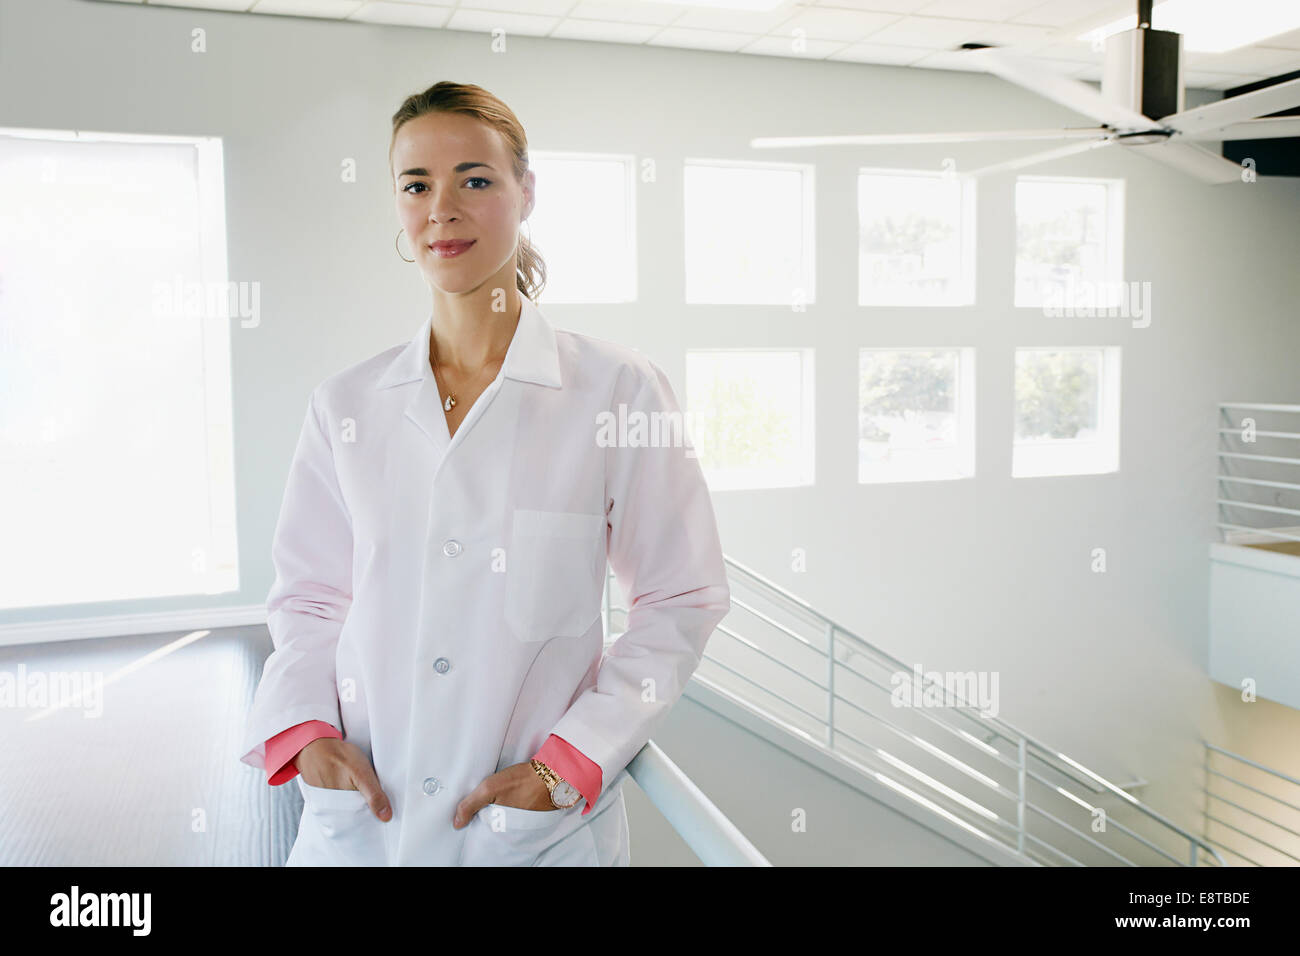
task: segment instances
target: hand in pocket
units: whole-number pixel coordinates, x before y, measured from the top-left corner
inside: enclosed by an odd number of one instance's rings
[[[335,738],[322,737],[311,741],[296,755],[293,762],[307,785],[320,788],[361,791],[376,818],[385,822],[391,819],[391,808],[373,767],[363,751],[354,744]]]

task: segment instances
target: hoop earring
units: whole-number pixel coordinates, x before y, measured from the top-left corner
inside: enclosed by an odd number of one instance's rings
[[[531,236],[531,228],[527,219],[524,219],[521,224],[527,230],[528,236],[524,237],[531,248],[532,243]]]
[[[415,258],[408,259],[401,254],[399,242],[401,234],[404,232],[404,228],[399,230],[399,232],[395,238],[395,247],[400,258],[404,261],[410,263],[415,261]]]

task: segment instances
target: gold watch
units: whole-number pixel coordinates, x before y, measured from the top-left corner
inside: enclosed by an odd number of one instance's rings
[[[558,775],[549,767],[533,757],[530,762],[533,769],[547,786],[553,806],[559,809],[566,809],[574,806],[581,797],[579,791]]]

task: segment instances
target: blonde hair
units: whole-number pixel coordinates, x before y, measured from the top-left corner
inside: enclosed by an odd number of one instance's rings
[[[495,95],[476,85],[442,81],[421,92],[408,96],[392,118],[393,128],[389,151],[389,169],[392,176],[392,154],[398,132],[403,125],[413,119],[433,112],[453,112],[471,116],[489,125],[498,131],[513,156],[512,170],[520,185],[529,167],[526,136],[522,125],[511,109]],[[519,291],[535,302],[546,282],[546,268],[542,257],[526,236],[518,237],[516,282]]]

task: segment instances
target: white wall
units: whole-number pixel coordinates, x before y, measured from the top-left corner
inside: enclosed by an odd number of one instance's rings
[[[719,493],[715,499],[725,549],[898,656],[939,670],[1000,670],[1003,717],[1106,774],[1150,778],[1152,803],[1186,824],[1196,822],[1200,734],[1297,774],[1300,713],[1280,706],[1242,704],[1206,679],[1208,542],[1214,539],[1216,401],[1300,402],[1297,245],[1300,181],[1266,179],[1248,186],[1205,187],[1118,147],[1036,168],[1033,172],[1127,178],[1126,279],[1153,283],[1152,325],[1133,330],[1124,319],[1052,319],[1012,308],[1013,177],[982,182],[978,202],[978,305],[954,310],[856,307],[855,169],[860,165],[937,167],[949,155],[964,169],[1022,152],[1018,144],[776,152],[749,149],[751,135],[1083,125],[1080,118],[990,76],[517,37],[498,55],[483,35],[71,0],[4,0],[0,23],[0,124],[224,136],[231,280],[261,282],[263,318],[259,329],[232,328],[241,594],[131,605],[134,611],[261,602],[272,580],[268,545],[307,392],[328,373],[405,339],[427,309],[428,294],[415,268],[398,260],[386,157],[391,115],[405,96],[444,78],[476,82],[503,97],[523,120],[533,149],[621,151],[656,159],[659,182],[643,186],[638,207],[641,302],[621,307],[545,306],[555,324],[635,345],[665,367],[681,394],[687,347],[797,345],[817,349],[817,485],[813,488]],[[817,304],[802,315],[767,307],[682,306],[681,159],[687,157],[817,161]],[[866,345],[969,345],[977,348],[977,477],[961,482],[866,486],[856,485],[856,348]],[[1014,346],[1115,344],[1123,348],[1121,471],[1107,476],[1010,479],[1012,353]],[[57,610],[0,614],[0,624],[65,616]],[[1090,572],[1092,548],[1107,549],[1108,574]],[[340,163],[355,157],[360,181],[340,183]],[[206,29],[208,53],[190,53],[190,31]],[[789,571],[792,548],[807,550],[807,573]]]

